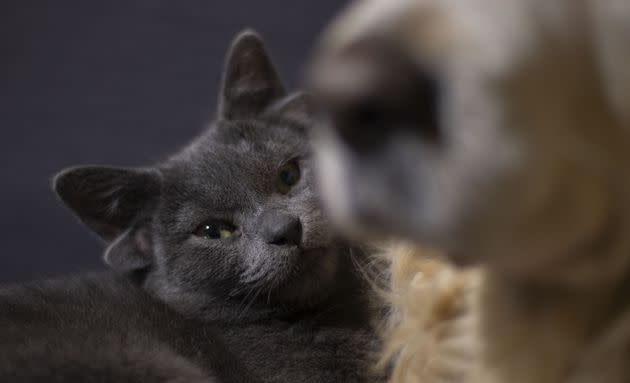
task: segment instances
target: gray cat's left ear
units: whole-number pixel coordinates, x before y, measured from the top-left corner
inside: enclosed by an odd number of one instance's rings
[[[259,35],[252,31],[246,30],[238,35],[233,42],[228,55],[220,98],[219,112],[221,118],[228,120],[245,119],[257,117],[273,103],[286,95],[285,89],[272,63],[267,54],[263,43]]]
[[[279,116],[285,119],[292,120],[304,124],[312,122],[314,114],[314,109],[312,99],[307,93],[301,92],[297,92],[277,102],[264,113],[270,115]]]

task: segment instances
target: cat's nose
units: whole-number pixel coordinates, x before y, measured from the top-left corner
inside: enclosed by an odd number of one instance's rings
[[[301,242],[302,232],[302,225],[299,219],[296,217],[285,214],[274,212],[270,212],[268,213],[263,213],[261,221],[261,233],[263,238],[268,244],[280,246],[299,246]]]

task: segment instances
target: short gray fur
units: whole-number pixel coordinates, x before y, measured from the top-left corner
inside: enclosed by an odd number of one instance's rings
[[[113,269],[141,288],[135,291],[130,283],[114,278],[115,290],[133,289],[135,295],[148,293],[193,323],[203,323],[190,329],[193,340],[200,329],[209,329],[216,346],[208,355],[225,350],[219,367],[206,361],[201,367],[225,380],[249,381],[249,371],[264,382],[361,382],[374,380],[372,357],[377,345],[377,337],[370,325],[372,296],[353,263],[364,261],[364,254],[340,239],[322,212],[315,186],[308,137],[312,122],[309,98],[302,94],[287,95],[259,37],[247,30],[235,40],[228,56],[217,120],[187,147],[157,166],[144,168],[78,167],[65,170],[55,178],[54,187],[61,198],[82,222],[108,243],[104,261]],[[278,186],[280,172],[289,163],[299,168],[300,179],[286,191]],[[229,227],[232,235],[226,238],[210,238],[199,233],[206,223]],[[125,334],[160,332],[167,330],[158,324],[132,322],[134,327]],[[95,297],[106,302],[117,295],[88,278],[76,284],[94,284]],[[126,314],[113,314],[113,332],[120,331],[129,321]],[[178,344],[186,361],[199,365],[186,345]],[[143,309],[141,298],[124,307]],[[69,295],[84,295],[85,288],[75,287]],[[50,295],[47,286],[36,294]],[[110,323],[105,312],[98,320]],[[92,304],[89,298],[82,297],[81,304]],[[19,288],[21,295],[28,294],[28,288]],[[86,311],[85,316],[98,315],[96,311]],[[44,312],[55,309],[45,305]],[[122,315],[126,324],[118,324]],[[159,363],[164,369],[171,365]],[[34,342],[30,335],[25,341]],[[49,335],[45,330],[42,339]]]

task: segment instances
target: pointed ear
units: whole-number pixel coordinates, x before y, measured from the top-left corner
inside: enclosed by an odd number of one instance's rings
[[[57,194],[85,225],[110,244],[105,255],[105,261],[114,269],[120,271],[131,271],[148,266],[152,260],[152,249],[149,217],[152,213],[159,197],[161,181],[158,171],[153,169],[116,168],[108,167],[88,167],[70,168],[62,171],[54,178],[53,187]]]
[[[239,34],[233,42],[228,55],[220,98],[220,118],[229,120],[253,118],[260,114],[275,101],[285,96],[286,92],[277,73],[266,52],[261,38],[254,32],[247,30]]]
[[[310,96],[303,92],[297,92],[277,102],[265,112],[265,114],[278,116],[304,124],[307,124],[313,121],[314,111],[313,103]]]

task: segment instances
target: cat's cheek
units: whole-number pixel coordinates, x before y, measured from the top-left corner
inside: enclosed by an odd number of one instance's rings
[[[215,282],[222,283],[233,278],[234,273],[238,272],[240,268],[240,261],[238,256],[238,250],[231,248],[225,244],[222,240],[211,240],[199,237],[191,236],[189,239],[174,248],[171,252],[171,272],[184,277],[195,285],[210,282]]]
[[[337,237],[335,228],[327,217],[324,211],[314,198],[310,197],[298,203],[294,209],[299,212],[303,227],[303,248],[307,249],[320,248],[325,248],[332,245]]]

